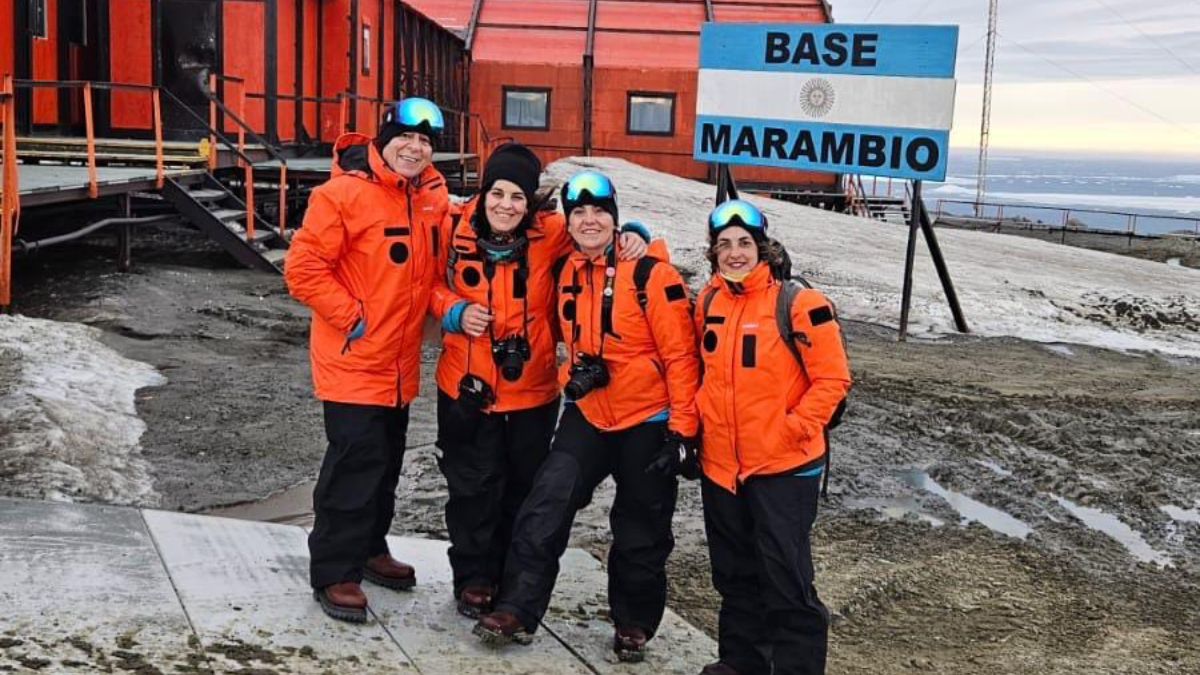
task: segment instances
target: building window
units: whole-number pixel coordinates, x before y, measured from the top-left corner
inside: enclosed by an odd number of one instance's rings
[[[371,28],[369,24],[364,21],[362,27],[362,49],[360,57],[362,75],[370,75],[371,47]]]
[[[655,135],[670,136],[674,134],[674,114],[675,94],[658,92],[629,92],[627,102],[627,133],[633,135]]]
[[[528,129],[549,130],[550,88],[506,87],[503,90],[502,114],[503,120],[502,127],[508,129]]]
[[[47,0],[28,0],[28,29],[33,38],[48,38],[47,27]]]

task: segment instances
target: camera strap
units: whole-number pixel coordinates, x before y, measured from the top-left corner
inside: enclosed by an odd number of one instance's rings
[[[616,336],[613,323],[613,311],[615,292],[615,283],[617,274],[615,254],[614,249],[610,247],[605,260],[605,280],[601,298],[601,322],[600,341],[597,356],[603,357],[606,335],[610,334]],[[578,319],[580,312],[578,307],[572,319],[572,359],[574,359],[575,347],[575,337],[578,332]],[[582,289],[578,276],[578,268],[574,268],[572,274],[572,286],[575,290],[577,298]]]

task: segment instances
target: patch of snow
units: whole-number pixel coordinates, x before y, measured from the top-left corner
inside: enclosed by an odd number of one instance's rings
[[[1196,508],[1186,509],[1172,505],[1164,505],[1159,508],[1175,521],[1200,524],[1200,508]]]
[[[140,455],[139,440],[146,426],[137,416],[134,395],[139,388],[166,384],[166,379],[149,365],[124,358],[100,342],[98,330],[87,326],[0,314],[0,469],[4,495],[62,501],[91,500],[109,503],[149,506],[158,502],[148,464]]]
[[[1124,351],[1151,351],[1180,356],[1200,357],[1200,275],[1197,270],[1006,235],[946,229],[937,234],[972,334],[988,336],[1010,336],[1039,342],[1084,344]],[[898,328],[907,228],[754,196],[746,196],[768,214],[772,234],[789,248],[795,269],[835,299],[842,317]],[[695,275],[693,287],[707,281],[709,266],[704,258],[707,216],[714,204],[715,187],[640,167],[617,158],[573,158],[556,161],[547,168],[546,180],[559,183],[582,168],[596,168],[614,179],[622,220],[640,220],[669,242],[674,264]],[[915,337],[954,334],[954,323],[925,243],[918,243],[909,331]]]

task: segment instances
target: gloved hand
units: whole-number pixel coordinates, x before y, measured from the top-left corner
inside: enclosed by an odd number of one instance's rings
[[[360,317],[351,329],[346,335],[346,339],[342,349],[342,354],[345,354],[350,348],[352,342],[363,337],[366,331],[366,322],[365,318]]]
[[[645,467],[645,473],[653,473],[668,477],[680,475],[689,480],[694,480],[699,478],[701,471],[698,454],[699,445],[696,437],[684,437],[675,431],[669,431],[662,446],[651,462]]]

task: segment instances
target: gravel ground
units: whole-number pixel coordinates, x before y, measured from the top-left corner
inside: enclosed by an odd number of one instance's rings
[[[1193,360],[1000,338],[961,337],[896,343],[894,330],[847,321],[850,353],[856,384],[845,424],[836,432],[833,479],[814,537],[819,591],[834,614],[830,673],[1200,673],[1200,522],[1191,522],[1200,500],[1200,366]],[[139,233],[133,274],[116,275],[110,242],[103,239],[53,249],[17,262],[15,311],[31,316],[89,324],[102,329],[105,343],[127,357],[153,364],[170,382],[138,393],[137,408],[148,428],[141,442],[163,508],[197,512],[241,503],[244,512],[260,499],[313,480],[324,449],[319,404],[311,398],[306,347],[307,312],[287,296],[280,279],[240,269],[194,231],[165,226]],[[672,608],[713,635],[718,599],[709,584],[699,490],[690,483],[681,489],[670,570]],[[416,403],[395,531],[443,538],[444,483],[434,464],[432,396]],[[607,545],[608,482],[576,524],[573,544],[602,554]],[[1105,514],[1126,525],[1123,537],[1144,562],[1100,529]],[[977,521],[964,521],[954,506],[972,508],[966,497],[1002,512],[973,512]],[[1024,539],[996,532],[1012,522],[1032,528]],[[436,351],[426,349],[427,391]]]

